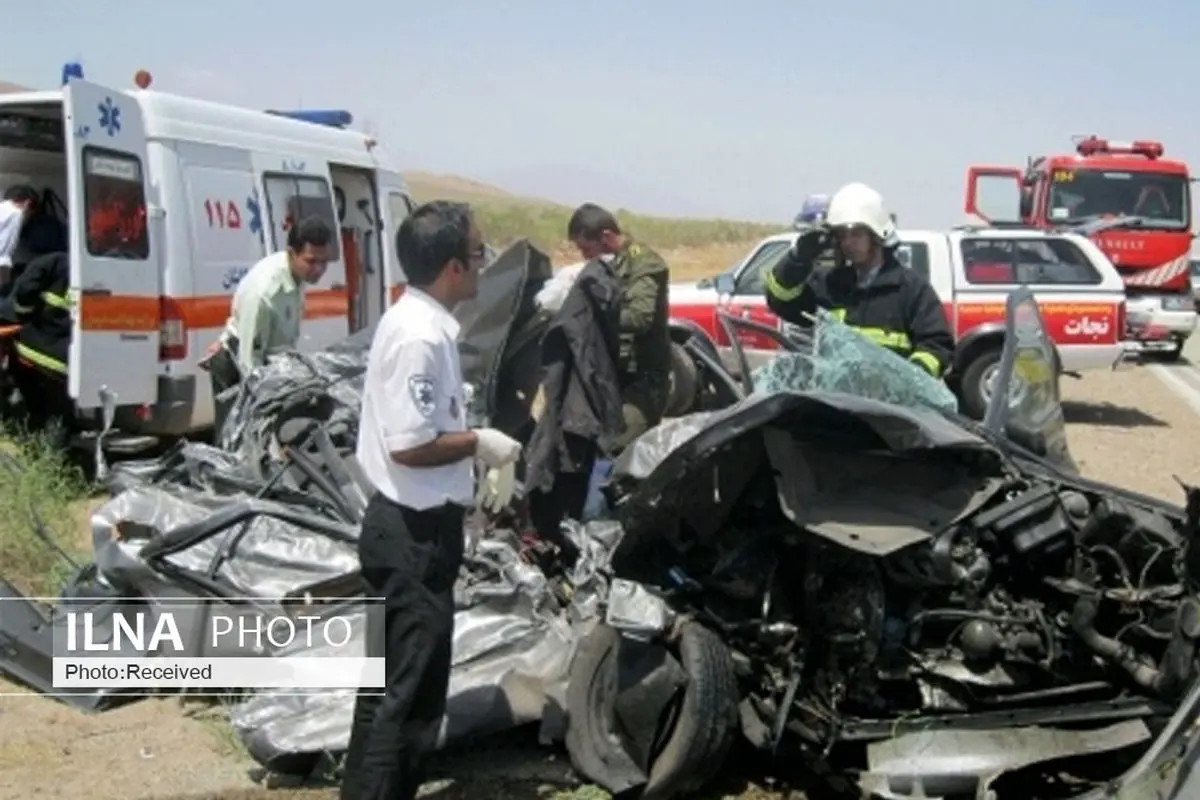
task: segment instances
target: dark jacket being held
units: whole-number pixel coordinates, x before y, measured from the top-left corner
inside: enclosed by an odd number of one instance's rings
[[[526,449],[525,487],[530,490],[551,491],[557,473],[590,473],[598,444],[620,433],[624,426],[617,376],[617,361],[620,342],[621,284],[609,266],[598,260],[585,265],[543,337],[541,390],[545,404]]]
[[[867,338],[920,366],[935,377],[941,377],[951,363],[955,344],[953,334],[940,300],[935,291],[924,277],[901,264],[889,247],[879,271],[869,285],[860,288],[858,272],[852,265],[842,264],[826,269],[814,269],[812,263],[802,263],[792,251],[766,278],[766,297],[769,308],[786,322],[806,327],[812,325],[806,316],[821,307]]]

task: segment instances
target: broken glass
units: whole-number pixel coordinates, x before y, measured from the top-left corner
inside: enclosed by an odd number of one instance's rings
[[[819,309],[814,322],[811,348],[806,352],[785,352],[754,372],[752,378],[754,393],[771,393],[781,391],[806,391],[839,392],[865,397],[909,408],[930,408],[945,412],[957,412],[957,400],[945,383],[934,378],[918,366],[869,340],[825,311]]]

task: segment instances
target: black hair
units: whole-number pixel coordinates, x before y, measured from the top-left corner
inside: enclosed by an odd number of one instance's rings
[[[290,227],[287,234],[287,247],[297,253],[302,252],[307,245],[317,248],[330,246],[333,236],[332,228],[322,219],[316,215],[306,217]]]
[[[412,286],[423,287],[432,284],[451,260],[457,259],[466,265],[470,257],[470,230],[472,214],[469,204],[441,200],[426,203],[415,209],[400,225],[395,242],[398,259],[408,281]]]
[[[572,240],[581,238],[588,241],[594,241],[600,238],[605,230],[609,230],[617,234],[621,234],[621,230],[615,217],[612,213],[600,206],[592,203],[585,203],[577,208],[573,213],[568,222],[567,233],[568,238]]]
[[[10,187],[5,190],[3,199],[6,201],[36,203],[40,200],[40,196],[36,188],[28,184],[19,184]]]

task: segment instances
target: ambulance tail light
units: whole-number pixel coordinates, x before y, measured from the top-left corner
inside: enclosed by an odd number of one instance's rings
[[[1118,338],[1118,342],[1124,340],[1127,334],[1127,309],[1126,302],[1123,298],[1118,305],[1116,319],[1116,333]]]
[[[160,297],[160,348],[159,357],[160,361],[186,360],[188,353],[188,330],[182,307],[178,301],[169,297]]]

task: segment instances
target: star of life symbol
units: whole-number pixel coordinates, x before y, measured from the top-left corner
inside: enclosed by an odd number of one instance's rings
[[[431,376],[423,375],[416,375],[409,378],[410,395],[417,409],[422,415],[427,417],[431,416],[436,407],[435,394],[435,382]]]

